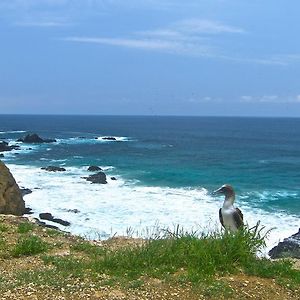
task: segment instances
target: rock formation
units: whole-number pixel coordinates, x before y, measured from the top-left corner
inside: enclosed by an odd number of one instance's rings
[[[28,134],[23,139],[19,139],[16,141],[20,142],[32,144],[39,143],[52,143],[57,141],[54,139],[44,139],[40,137],[36,134]]]
[[[66,169],[62,167],[52,166],[46,166],[48,167],[43,167],[40,169],[45,170],[51,172],[55,172],[59,171],[57,172],[62,172],[66,171]]]
[[[16,150],[20,149],[20,147],[16,145],[11,145],[10,147],[8,143],[4,141],[0,141],[0,152],[9,151],[16,149]]]
[[[88,167],[88,171],[92,171],[93,172],[98,171],[102,171],[102,170],[99,166],[95,166],[93,165]]]
[[[296,258],[300,259],[300,229],[299,227],[299,231],[291,236],[287,238],[286,238],[276,246],[269,251],[269,254],[272,259],[281,258]]]
[[[69,226],[71,225],[70,222],[63,220],[59,218],[54,218],[52,214],[50,213],[40,213],[39,215],[40,219],[45,220],[51,221],[62,225],[65,226]]]
[[[4,163],[0,161],[0,214],[4,214],[23,215],[25,211],[25,203],[22,197],[21,191],[14,178],[7,167],[6,167]]]
[[[92,183],[105,184],[107,183],[106,174],[103,172],[98,172],[98,173],[91,175],[87,177],[83,177],[83,178]]]

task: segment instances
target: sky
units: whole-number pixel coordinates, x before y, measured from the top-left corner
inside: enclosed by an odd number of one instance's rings
[[[265,116],[300,117],[300,25],[299,18],[300,4],[299,0],[159,0],[0,0],[0,114],[90,114],[113,115],[181,115],[204,116]]]

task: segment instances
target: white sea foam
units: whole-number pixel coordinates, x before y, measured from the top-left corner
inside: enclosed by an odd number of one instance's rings
[[[218,210],[223,200],[214,198],[203,188],[175,188],[151,187],[136,185],[132,182],[125,181],[116,174],[111,173],[115,170],[110,168],[107,185],[91,184],[80,177],[88,175],[87,166],[79,167],[68,167],[66,172],[60,173],[47,172],[35,167],[14,165],[10,164],[10,168],[20,186],[32,189],[33,193],[25,196],[26,205],[32,208],[36,217],[41,212],[51,212],[54,216],[70,221],[72,226],[65,228],[59,225],[60,228],[69,230],[73,233],[93,237],[98,233],[102,238],[115,233],[120,235],[125,234],[128,228],[132,228],[140,233],[159,224],[162,227],[173,227],[177,225],[183,226],[187,230],[193,230],[201,228],[203,230],[213,230],[220,227],[218,217]],[[241,205],[245,219],[250,226],[254,226],[258,220],[268,229],[274,228],[271,232],[267,244],[268,250],[281,240],[297,231],[299,224],[299,219],[293,216],[282,213],[271,214],[259,209],[245,205]],[[68,212],[69,209],[79,209],[79,213]],[[109,176],[116,176],[118,180],[113,182]]]
[[[119,142],[123,142],[132,141],[129,137],[113,136],[97,136],[89,138],[87,137],[75,137],[64,139],[56,139],[56,144],[93,144],[102,143]],[[108,138],[114,138],[112,139],[106,139]]]
[[[0,131],[0,134],[4,134],[19,133],[24,133],[27,131],[21,130],[18,130],[14,131]]]
[[[100,136],[96,138],[98,139],[96,140],[103,142],[123,142],[130,141],[132,140],[128,137],[114,136]]]

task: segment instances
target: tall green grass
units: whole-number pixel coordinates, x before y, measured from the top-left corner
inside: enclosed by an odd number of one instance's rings
[[[198,235],[196,232],[192,233],[188,233],[178,228],[173,232],[167,230],[163,231],[138,246],[131,246],[125,247],[112,251],[108,249],[96,247],[84,242],[73,246],[73,251],[80,251],[85,253],[90,258],[87,260],[75,260],[71,257],[65,258],[46,256],[43,261],[53,264],[59,271],[72,270],[72,273],[81,274],[86,270],[93,274],[106,274],[112,277],[124,277],[130,280],[136,280],[143,276],[155,277],[157,278],[187,282],[198,282],[210,278],[216,274],[221,275],[230,274],[238,272],[250,265],[258,259],[256,255],[265,245],[264,239],[257,225],[255,228],[242,230],[234,234],[226,232],[218,232]]]

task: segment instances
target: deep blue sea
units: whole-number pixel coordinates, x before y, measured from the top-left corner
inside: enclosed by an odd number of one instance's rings
[[[26,204],[34,209],[35,213],[48,211],[59,217],[70,220],[72,224],[68,230],[88,236],[94,234],[103,237],[116,233],[123,234],[130,228],[142,232],[155,224],[163,226],[181,225],[186,228],[218,226],[218,209],[222,204],[222,197],[212,197],[211,191],[228,182],[235,188],[237,196],[236,203],[244,212],[246,221],[251,225],[260,220],[267,228],[276,227],[270,237],[270,244],[287,235],[297,231],[300,223],[300,119],[276,118],[187,117],[103,116],[40,116],[0,115],[0,137],[14,145],[17,139],[29,133],[36,133],[45,138],[57,138],[57,143],[34,145],[19,144],[22,150],[4,153],[3,161],[10,167],[20,186],[32,189],[33,193],[25,197]],[[90,165],[98,165],[104,169],[109,179],[107,185],[92,185],[80,177],[89,175],[86,168]],[[50,173],[39,169],[47,165],[63,166],[68,170],[63,173]],[[103,140],[104,136],[115,137],[116,141]],[[79,209],[79,214],[72,213],[67,209]],[[109,180],[113,175],[118,181]]]

